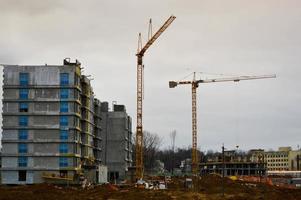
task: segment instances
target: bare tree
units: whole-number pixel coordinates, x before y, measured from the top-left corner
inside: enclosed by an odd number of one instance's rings
[[[155,166],[154,165],[156,159],[156,155],[162,143],[162,139],[155,133],[147,132],[149,131],[144,131],[144,136],[143,140],[144,146],[144,165],[146,169],[151,169]]]
[[[152,133],[147,131],[144,131],[143,134],[143,155],[144,165],[145,169],[151,169],[155,166],[154,165],[156,159],[156,155],[162,143],[162,138],[159,137],[156,133]],[[135,157],[135,146],[134,145],[133,150],[134,148],[133,157]],[[135,138],[132,140],[135,141]]]

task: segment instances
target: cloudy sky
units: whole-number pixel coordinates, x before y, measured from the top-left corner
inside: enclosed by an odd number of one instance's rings
[[[185,0],[153,0],[149,1],[129,0],[93,0],[0,0],[0,63],[11,64],[61,64],[65,57],[79,60],[85,68],[83,72],[95,78],[92,82],[97,97],[103,101],[116,101],[121,104],[125,104],[128,112],[133,118],[133,127],[136,127],[136,65],[137,35],[142,31],[144,42],[147,38],[148,19],[153,18],[153,32],[157,30],[172,13],[177,18],[174,22],[149,49],[145,56],[145,88],[144,111],[144,129],[159,134],[164,140],[164,147],[170,146],[169,134],[173,130],[177,130],[176,145],[180,147],[191,145],[191,90],[188,84],[174,89],[168,89],[168,80],[179,80],[194,71],[207,73],[197,73],[197,78],[220,77],[220,74],[229,75],[248,75],[277,74],[277,78],[249,81],[205,84],[198,87],[198,145],[202,150],[219,149],[223,142],[229,150],[237,145],[243,150],[254,148],[275,149],[279,146],[291,146],[296,149],[301,143],[301,65],[301,0]],[[185,78],[190,80],[192,76]]]

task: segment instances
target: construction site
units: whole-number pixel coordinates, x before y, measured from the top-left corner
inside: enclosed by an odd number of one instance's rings
[[[133,77],[125,82],[123,78],[133,72],[120,70],[121,78],[109,70],[93,72],[92,68],[76,59],[64,58],[62,64],[18,64],[12,63],[0,64],[3,71],[2,98],[2,123],[0,157],[0,200],[54,199],[61,200],[74,199],[103,200],[124,199],[152,199],[239,200],[301,200],[301,148],[291,141],[299,141],[295,132],[299,127],[286,128],[288,140],[271,136],[280,125],[270,121],[279,107],[271,106],[270,114],[259,109],[273,104],[276,97],[266,93],[278,79],[278,71],[248,75],[227,75],[221,72],[211,74],[190,69],[188,76],[179,70],[168,70],[168,80],[164,79],[164,91],[161,96],[156,93],[146,96],[145,90],[161,89],[161,74],[152,75],[153,79],[148,82],[148,76],[153,67],[150,63],[171,61],[164,58],[165,54],[180,58],[176,49],[160,50],[160,45],[154,46],[168,40],[168,29],[175,26],[176,16],[172,15],[153,33],[153,20],[149,19],[147,37],[138,32],[138,48],[131,60],[137,59]],[[243,98],[233,90],[230,94],[226,88],[232,84],[238,85],[242,82],[249,82],[244,88],[248,100],[244,106]],[[168,136],[155,133],[156,130],[173,130]],[[104,87],[105,82],[98,77],[109,77],[110,83]],[[184,130],[179,137],[176,144],[177,128]],[[123,89],[124,85],[134,85],[136,89]],[[147,100],[158,96],[159,104]],[[210,87],[212,94],[204,91],[206,87]],[[250,109],[249,116],[241,110]],[[209,96],[219,92],[219,98]],[[278,150],[267,147],[272,143]],[[220,109],[228,106],[232,111]],[[152,89],[147,85],[155,82]],[[171,99],[163,99],[169,94]],[[271,142],[265,139],[266,133]],[[127,99],[131,94],[136,97]],[[183,79],[172,78],[185,76]],[[237,87],[239,94],[243,91]],[[200,59],[204,64],[208,61]],[[200,95],[200,87],[204,94]],[[149,52],[152,47],[155,52]],[[251,70],[246,68],[246,74]],[[206,107],[211,103],[216,105]],[[117,84],[116,88],[111,83]],[[184,39],[190,40],[189,36]]]
[[[199,182],[198,187],[193,190],[184,187],[184,179],[179,178],[168,181],[168,189],[164,190],[142,189],[138,189],[132,186],[119,186],[109,185],[95,186],[88,189],[84,189],[72,186],[66,187],[46,184],[19,186],[0,186],[0,199],[6,200],[19,199],[23,199],[27,200],[32,199],[43,199],[47,200],[54,199],[62,200],[73,199],[87,199],[91,200],[102,199],[106,200],[111,199],[124,199],[128,200],[145,199],[169,200],[180,199],[205,200],[221,200],[225,199],[238,200],[254,200],[265,199],[280,200],[284,199],[291,200],[295,200],[300,199],[301,190],[282,188],[261,183],[259,183],[240,181],[234,181],[227,178],[223,182],[221,178],[217,176],[212,175],[203,177]]]

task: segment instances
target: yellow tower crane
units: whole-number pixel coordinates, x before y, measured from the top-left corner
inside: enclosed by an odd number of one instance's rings
[[[143,135],[142,116],[143,94],[143,72],[144,68],[143,61],[143,57],[146,51],[154,42],[168,27],[174,20],[177,17],[173,16],[170,16],[169,18],[153,36],[150,35],[151,29],[151,21],[150,19],[149,39],[142,49],[141,34],[140,32],[139,34],[138,49],[136,56],[137,56],[137,116],[136,137],[136,178],[138,179],[142,179],[143,177]]]
[[[276,75],[271,75],[251,76],[243,76],[227,78],[207,79],[201,80],[203,79],[197,80],[195,78],[195,73],[194,71],[193,80],[191,81],[171,81],[169,82],[169,86],[170,88],[174,88],[178,85],[185,84],[190,84],[192,87],[192,172],[195,177],[198,173],[198,166],[197,145],[197,95],[196,90],[198,87],[200,83],[207,83],[224,82],[231,81],[238,82],[242,80],[264,79],[267,78],[276,78]]]

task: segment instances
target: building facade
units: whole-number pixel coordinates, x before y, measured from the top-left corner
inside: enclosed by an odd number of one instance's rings
[[[94,135],[93,139],[94,145],[94,157],[98,165],[102,163],[101,157],[102,145],[102,140],[101,136],[102,132],[101,123],[101,102],[97,99],[95,97],[94,102]]]
[[[26,66],[4,66],[3,93],[3,109],[2,166],[1,171],[3,184],[31,184],[51,181],[62,182],[78,183],[83,177],[92,182],[97,182],[96,176],[98,167],[101,163],[100,153],[101,149],[100,124],[100,114],[99,109],[95,113],[94,109],[100,107],[100,102],[95,99],[89,79],[85,76],[81,74],[81,66],[79,62],[72,63],[65,59],[64,65]]]
[[[301,151],[299,150],[294,150],[293,151],[291,147],[279,147],[278,151],[269,151],[265,152],[265,160],[267,164],[268,171],[299,171],[301,168],[301,164],[300,160],[301,156]]]
[[[114,182],[118,182],[125,179],[128,171],[128,168],[132,166],[132,147],[132,134],[131,119],[126,112],[125,105],[113,105],[113,109],[111,112],[107,102],[103,102],[101,105],[102,115],[101,127],[103,128],[102,141],[102,158],[103,162],[108,168],[108,177],[109,181]]]
[[[293,150],[289,152],[289,169],[292,171],[301,171],[301,151],[299,150]]]

